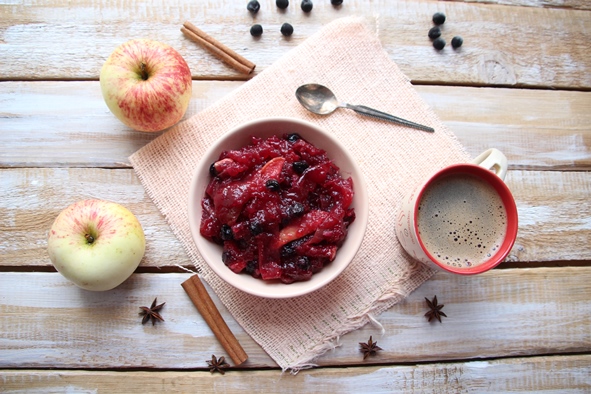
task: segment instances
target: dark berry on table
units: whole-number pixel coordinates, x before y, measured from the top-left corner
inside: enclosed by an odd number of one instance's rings
[[[304,161],[300,161],[298,162],[294,162],[292,165],[294,172],[301,175],[309,166],[309,164]]]
[[[302,0],[301,4],[301,8],[303,12],[309,12],[312,10],[313,6],[313,4],[311,0]]]
[[[211,164],[209,168],[209,172],[212,177],[216,177],[217,175],[217,171],[215,167],[215,162]]]
[[[290,142],[295,142],[300,139],[301,139],[301,136],[299,134],[295,133],[291,133],[286,136],[286,140]]]
[[[286,36],[290,36],[292,35],[294,30],[292,25],[288,23],[284,23],[281,27],[281,31],[282,35]]]
[[[454,36],[451,42],[452,47],[455,48],[459,48],[463,43],[463,38],[459,36]]]
[[[275,192],[280,190],[280,185],[278,181],[274,179],[271,179],[267,181],[265,185],[268,190],[273,191]]]
[[[433,15],[432,20],[436,25],[440,25],[445,23],[446,17],[444,13],[438,12]]]
[[[258,12],[260,8],[260,4],[259,3],[257,0],[251,0],[247,5],[247,10],[253,13],[257,13]]]
[[[221,239],[225,241],[228,240],[232,240],[234,237],[233,232],[230,226],[226,224],[224,224],[221,226],[220,235]]]
[[[444,39],[440,37],[433,41],[433,45],[435,49],[440,50],[441,50],[445,47],[446,43]]]
[[[289,1],[287,0],[276,0],[276,6],[281,9],[286,9],[288,7],[289,3]]]
[[[254,24],[250,29],[250,34],[255,37],[261,36],[263,32],[263,29],[261,25],[259,24]]]
[[[428,33],[428,37],[431,39],[435,39],[441,36],[441,30],[439,27],[435,26],[430,29]]]
[[[331,4],[334,5],[341,5],[343,2],[343,0],[331,0]]]

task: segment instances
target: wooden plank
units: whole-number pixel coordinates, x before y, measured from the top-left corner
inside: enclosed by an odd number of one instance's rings
[[[0,267],[32,269],[52,267],[47,255],[46,246],[47,233],[53,221],[60,211],[73,202],[88,198],[98,198],[114,201],[125,205],[138,217],[146,233],[147,243],[146,254],[140,266],[140,270],[155,267],[177,270],[174,266],[189,266],[190,262],[181,244],[174,236],[165,220],[152,202],[132,170],[88,169],[50,169],[21,168],[0,170]],[[515,196],[520,217],[518,238],[508,260],[514,263],[547,262],[551,264],[561,261],[591,263],[591,201],[591,172],[509,171],[506,181]]]
[[[261,10],[254,18],[246,11],[244,3],[230,0],[213,2],[203,1],[176,0],[148,6],[131,2],[83,1],[73,9],[67,0],[53,0],[29,4],[10,4],[0,7],[0,29],[2,33],[0,80],[97,79],[103,62],[117,45],[131,38],[152,38],[171,44],[186,58],[196,79],[242,79],[242,76],[182,36],[179,30],[183,20],[187,19],[257,64],[257,74],[330,21],[344,16],[362,16],[367,18],[368,28],[377,30],[384,47],[392,59],[414,82],[470,85],[527,86],[578,89],[591,89],[591,60],[588,55],[587,43],[591,41],[591,19],[586,11],[561,8],[517,7],[474,3],[423,1],[369,2],[361,0],[350,0],[340,7],[334,7],[326,2],[317,2],[311,14],[304,14],[295,3],[284,12],[278,12],[273,0],[261,0]],[[459,52],[448,48],[440,52],[434,50],[427,35],[435,11],[443,11],[449,16],[443,31],[448,43],[454,35],[463,35],[465,44]],[[295,34],[287,40],[280,35],[279,28],[286,20],[295,26]],[[249,29],[254,22],[264,25],[265,32],[258,40],[250,36]]]
[[[0,166],[34,166],[57,167],[63,166],[84,167],[131,167],[127,157],[162,133],[144,133],[131,130],[121,123],[109,110],[104,102],[98,82],[5,82],[0,84]],[[184,118],[186,119],[200,111],[238,87],[241,83],[216,81],[218,82],[194,82],[192,98]]]
[[[513,169],[546,169],[591,170],[591,92],[555,91],[429,86],[416,86],[417,91],[474,156],[492,146],[499,148],[506,154]],[[132,131],[119,122],[108,110],[104,102],[97,82],[0,82],[0,167],[100,167],[125,168],[130,166],[128,156],[159,135]],[[193,97],[185,118],[191,117],[240,86],[244,82],[194,81],[193,86]]]
[[[168,225],[143,188],[133,170],[93,169],[27,169],[1,171],[0,206],[0,266],[23,266],[52,267],[46,249],[47,232],[61,210],[75,201],[90,198],[99,198],[117,202],[127,207],[137,216],[144,230],[147,242],[145,257],[141,264],[142,267],[172,266],[176,265],[189,266],[190,262],[181,244],[172,233]]]
[[[519,217],[518,239],[506,261],[512,262],[563,260],[580,260],[591,262],[591,185],[590,173],[560,172],[541,172],[509,171],[505,180],[514,195],[517,205]]]
[[[29,393],[44,392],[123,392],[127,393],[166,392],[179,392],[238,393],[262,391],[263,386],[265,393],[357,393],[369,390],[374,393],[411,392],[461,393],[472,392],[535,392],[539,391],[586,392],[591,385],[591,355],[586,355],[520,358],[445,364],[431,364],[400,366],[378,366],[347,368],[323,368],[303,371],[294,376],[281,375],[277,370],[228,370],[225,375],[194,371],[140,372],[120,371],[64,371],[10,370],[0,371],[0,376],[3,380],[3,392],[9,393],[25,391]]]
[[[417,91],[474,157],[490,147],[495,147],[507,154],[511,169],[591,170],[591,92],[547,91],[520,89],[496,89],[457,87],[416,86]]]
[[[591,10],[591,4],[585,0],[459,0],[459,1],[480,3],[483,4],[495,4],[530,7],[545,7],[562,8],[580,10]]]
[[[589,353],[591,349],[591,267],[494,270],[475,277],[455,276],[443,273],[437,274],[404,300],[378,317],[385,330],[382,336],[379,328],[371,324],[341,337],[335,349],[316,360],[319,366],[344,366],[427,361],[446,361],[548,354]],[[0,368],[57,368],[61,369],[108,368],[205,369],[212,354],[225,355],[223,350],[180,286],[189,274],[135,274],[122,285],[112,291],[95,293],[80,290],[57,273],[28,273],[7,272],[0,274],[0,286],[3,290],[0,300],[0,349]],[[237,324],[214,296],[222,314],[250,357],[240,368],[257,369],[277,366]],[[166,304],[161,313],[166,322],[142,325],[138,307],[151,303],[154,297]],[[443,311],[449,316],[442,322],[427,322],[425,297],[431,299],[435,294],[444,306]],[[364,361],[358,343],[367,341],[371,334],[383,350]]]

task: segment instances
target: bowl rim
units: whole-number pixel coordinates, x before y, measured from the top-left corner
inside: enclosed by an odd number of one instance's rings
[[[320,289],[332,281],[344,271],[357,254],[365,235],[369,213],[367,189],[363,175],[353,157],[341,142],[333,135],[312,123],[298,119],[286,117],[268,117],[257,119],[238,125],[221,135],[204,153],[195,169],[190,183],[188,207],[189,221],[192,238],[203,260],[220,278],[232,286],[249,294],[265,298],[289,298],[301,296]],[[347,236],[334,261],[312,276],[310,280],[287,284],[276,281],[269,282],[243,274],[236,274],[221,262],[221,246],[213,243],[201,236],[200,231],[201,214],[202,210],[201,203],[209,178],[209,167],[219,156],[223,150],[235,149],[244,146],[243,140],[249,141],[253,133],[247,132],[251,130],[256,131],[256,135],[265,138],[272,135],[280,135],[287,132],[286,129],[291,129],[316,146],[327,151],[328,156],[340,167],[342,176],[349,176],[353,179],[354,191],[353,206],[357,217],[350,226]],[[218,262],[210,261],[214,249],[220,249]],[[338,150],[332,153],[323,145],[333,145]],[[281,129],[273,132],[269,131],[270,125]],[[314,136],[311,142],[308,133]]]

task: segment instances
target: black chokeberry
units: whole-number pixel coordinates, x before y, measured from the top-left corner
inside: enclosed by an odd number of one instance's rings
[[[232,240],[234,237],[233,232],[230,226],[226,224],[224,224],[221,226],[220,235],[221,239],[225,241],[228,240]]]
[[[265,185],[268,190],[276,192],[280,190],[280,185],[278,181],[274,179],[269,179],[266,183]]]
[[[229,263],[229,262],[231,258],[232,257],[230,252],[228,251],[224,251],[222,254],[222,262],[225,264]]]
[[[249,226],[250,233],[254,236],[261,234],[263,231],[263,229],[260,223],[255,219],[250,221]]]
[[[451,42],[452,47],[455,48],[459,48],[463,43],[463,38],[459,36],[454,36]]]
[[[331,0],[331,4],[334,5],[341,5],[343,2],[343,0]]]
[[[435,26],[430,29],[428,33],[428,37],[433,40],[441,36],[441,29],[437,26]]]
[[[301,136],[299,134],[295,133],[290,133],[292,134],[289,134],[285,137],[287,141],[291,142],[295,142],[300,139],[301,139]]]
[[[293,243],[288,243],[281,248],[281,256],[283,257],[287,257],[294,256],[296,253]]]
[[[276,0],[276,6],[281,9],[286,9],[288,7],[289,3],[289,1],[287,0]]]
[[[438,12],[433,15],[432,20],[436,25],[440,25],[445,23],[446,17],[444,13]]]
[[[216,177],[218,175],[215,166],[215,162],[211,164],[209,168],[209,172],[212,177]]]
[[[311,0],[302,0],[301,4],[301,8],[303,12],[309,12],[312,10],[313,6],[313,4]]]
[[[261,25],[259,24],[254,24],[250,29],[250,34],[255,37],[261,36],[263,32],[263,29]]]
[[[303,215],[305,211],[305,207],[302,203],[298,202],[295,202],[289,209],[290,216],[291,215],[297,217]]]
[[[288,23],[284,23],[281,27],[281,31],[282,35],[286,36],[290,36],[292,35],[294,30],[292,25]]]
[[[296,265],[298,268],[305,271],[310,269],[310,264],[309,260],[307,256],[299,256],[297,260]]]
[[[258,260],[251,260],[249,261],[248,261],[244,270],[247,273],[251,275],[258,269]]]
[[[259,11],[260,7],[260,5],[258,1],[256,0],[251,0],[247,5],[247,10],[251,12],[252,13],[256,13]]]
[[[440,50],[441,50],[445,47],[446,43],[444,39],[440,37],[433,41],[433,45],[435,49]]]
[[[309,166],[309,164],[304,161],[300,161],[298,162],[294,162],[292,165],[294,172],[301,175]]]

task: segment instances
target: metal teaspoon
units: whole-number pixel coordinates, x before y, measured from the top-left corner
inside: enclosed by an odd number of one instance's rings
[[[357,105],[353,105],[345,103],[339,103],[333,92],[328,88],[322,85],[316,84],[306,84],[299,87],[296,91],[296,96],[301,105],[312,112],[321,115],[326,115],[332,113],[338,108],[346,108],[351,109],[360,114],[393,122],[402,125],[418,129],[429,132],[435,132],[433,128],[406,120],[374,109],[365,106]]]

